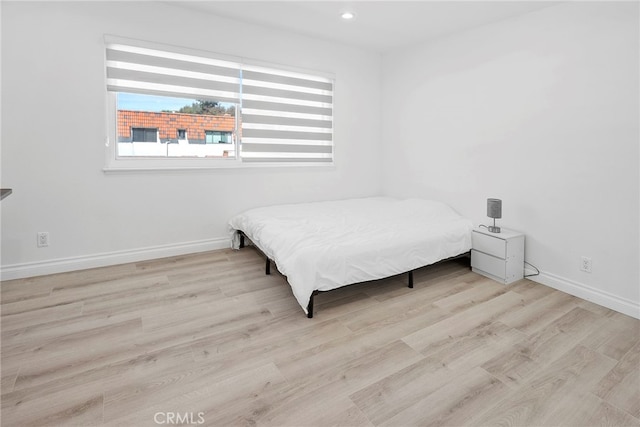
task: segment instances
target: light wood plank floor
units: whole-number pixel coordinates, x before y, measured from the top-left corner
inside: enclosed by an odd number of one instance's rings
[[[466,426],[640,426],[640,321],[524,279],[507,288],[472,272],[460,260],[417,270],[414,289],[406,288],[406,275],[362,284],[316,296],[315,318],[307,319],[281,275],[264,276],[264,261],[252,247],[237,251],[225,250],[1,283],[1,426],[82,425],[147,426],[182,424],[221,426]]]

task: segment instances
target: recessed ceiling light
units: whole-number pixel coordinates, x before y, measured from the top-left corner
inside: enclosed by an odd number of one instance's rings
[[[352,20],[355,18],[355,14],[351,12],[347,11],[341,14],[341,18],[345,20]]]

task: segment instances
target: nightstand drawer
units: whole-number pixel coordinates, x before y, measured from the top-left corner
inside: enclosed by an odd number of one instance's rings
[[[479,252],[474,249],[471,252],[471,264],[473,269],[480,270],[501,279],[505,279],[506,275],[505,260],[480,252]]]
[[[506,259],[506,241],[496,236],[496,237],[473,231],[472,236],[472,245],[475,250],[498,257],[502,259]]]

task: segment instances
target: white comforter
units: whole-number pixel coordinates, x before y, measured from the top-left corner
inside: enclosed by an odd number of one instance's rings
[[[406,272],[471,250],[471,221],[462,217],[444,203],[429,200],[413,199],[400,200],[386,197],[370,198],[275,206],[252,209],[232,218],[229,223],[232,234],[240,230],[270,258],[274,260],[279,271],[286,276],[295,297],[305,312],[313,290],[326,291],[350,284],[382,278]]]

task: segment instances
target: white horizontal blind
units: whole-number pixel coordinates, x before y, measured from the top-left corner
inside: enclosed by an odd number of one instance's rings
[[[216,101],[238,103],[240,99],[240,63],[218,59],[204,52],[192,51],[175,47],[155,45],[140,41],[105,36],[106,46],[107,91],[125,92],[198,99],[208,99]]]
[[[243,162],[273,162],[331,164],[333,160],[333,79],[269,67],[243,64],[239,58],[231,60],[213,53],[105,35],[106,51],[106,78],[108,91],[123,92],[237,103],[241,105],[240,118],[241,125],[240,144],[240,156]]]
[[[333,163],[333,81],[327,78],[262,67],[244,65],[242,73],[242,132],[241,157],[244,162],[276,162]]]

